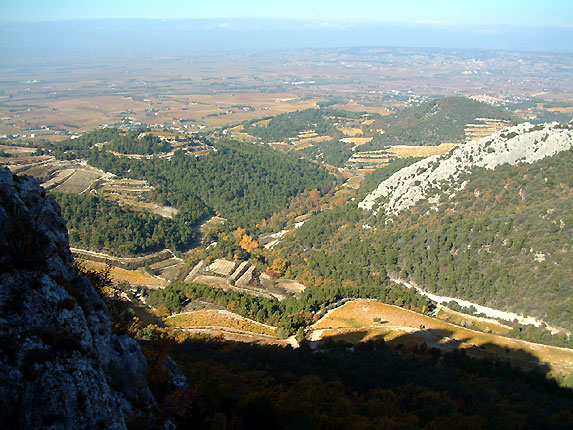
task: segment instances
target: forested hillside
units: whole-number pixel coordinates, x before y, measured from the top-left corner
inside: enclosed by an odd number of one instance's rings
[[[573,329],[572,298],[573,261],[572,256],[573,219],[570,214],[573,171],[573,151],[569,150],[535,162],[516,165],[505,164],[492,171],[476,167],[458,177],[455,184],[464,184],[463,188],[454,190],[452,185],[445,184],[439,189],[389,221],[382,213],[372,217],[371,212],[359,210],[354,204],[324,212],[309,220],[293,235],[285,240],[276,254],[292,262],[291,268],[301,279],[340,279],[344,282],[352,282],[373,273],[383,271],[415,281],[425,289],[444,295],[463,298],[492,307],[533,315],[561,327]],[[381,179],[385,176],[383,170],[376,173]],[[389,174],[393,169],[391,165],[386,168]]]
[[[135,154],[150,155],[169,151],[172,147],[166,142],[162,141],[159,137],[148,134],[143,134],[139,131],[133,131],[116,137],[109,142],[107,149],[125,154]]]
[[[390,145],[436,145],[446,142],[462,142],[465,138],[464,128],[467,124],[474,123],[479,118],[507,120],[514,120],[513,116],[508,112],[499,108],[477,101],[461,97],[447,97],[430,101],[417,106],[409,107],[390,115],[381,117],[368,127],[372,130],[383,130],[383,134],[373,133],[374,139],[369,143],[361,146],[358,150],[363,151],[375,149]]]
[[[115,155],[110,151],[131,153],[148,154],[168,149],[168,145],[151,135],[141,136],[139,132],[124,133],[114,129],[101,129],[84,135],[76,139],[69,139],[49,146],[48,150],[59,158],[71,159],[84,158],[93,166],[120,176],[148,181],[154,189],[149,198],[161,204],[176,207],[179,212],[172,222],[190,229],[208,214],[216,212],[228,219],[231,226],[253,227],[264,218],[268,218],[298,194],[315,189],[327,194],[336,180],[324,168],[293,155],[281,153],[264,146],[228,140],[219,141],[210,153],[196,157],[193,152],[178,150],[169,158],[151,157],[140,159],[129,158]],[[83,205],[82,198],[69,197],[64,203],[77,207]],[[93,228],[101,233],[105,230],[96,216],[90,216],[89,219],[95,223]],[[102,237],[93,243],[113,243],[112,236],[116,235],[112,228],[106,239]],[[168,234],[173,244],[188,243],[172,234]],[[130,251],[157,246],[160,241],[144,246],[135,246]],[[131,219],[143,217],[123,210],[124,214]],[[84,242],[92,242],[91,238],[83,238]],[[110,213],[116,213],[116,209],[110,209]],[[107,204],[98,199],[98,204]],[[87,227],[80,230],[87,231]]]
[[[179,209],[187,205],[190,199],[200,199],[210,208],[237,225],[251,226],[262,219],[270,216],[294,196],[306,190],[317,189],[327,192],[335,179],[323,168],[293,156],[277,152],[267,147],[227,140],[218,142],[215,146],[217,151],[198,158],[178,150],[169,160],[156,158],[145,160],[136,160],[117,157],[107,151],[93,150],[87,162],[92,165],[121,176],[137,179],[146,179],[156,188],[158,201],[168,201]]]
[[[360,119],[361,113],[350,112],[332,109],[306,109],[306,110],[291,112],[278,115],[270,119],[266,125],[257,125],[257,121],[253,121],[244,124],[244,131],[265,141],[279,141],[285,139],[296,137],[299,133],[306,131],[312,131],[319,135],[327,135],[335,138],[344,136],[343,133],[336,127],[345,121]]]
[[[145,212],[136,212],[119,206],[115,203],[95,195],[77,195],[57,193],[50,193],[60,206],[68,227],[70,242],[72,246],[88,249],[104,251],[117,255],[128,255],[153,252],[167,248],[174,250],[185,250],[189,248],[197,237],[196,231],[188,227],[198,220],[192,217],[202,213],[205,217],[210,211],[200,202],[196,200],[197,211],[191,213],[184,210],[179,212],[173,220]]]
[[[513,166],[505,165],[492,172],[479,168],[459,179],[468,182],[463,190],[458,191],[455,198],[441,197],[443,204],[438,212],[432,211],[427,203],[420,204],[410,213],[400,217],[388,226],[380,224],[375,225],[381,233],[389,234],[391,249],[398,256],[394,270],[424,286],[427,290],[450,296],[461,297],[497,308],[518,311],[536,316],[562,327],[573,328],[573,298],[572,294],[573,264],[572,252],[573,220],[571,215],[573,179],[573,152],[571,151],[528,165]]]
[[[51,151],[51,153],[60,159],[67,159],[86,158],[89,154],[91,149],[98,144],[105,144],[106,149],[124,154],[135,154],[148,155],[171,151],[171,145],[163,141],[156,136],[143,133],[147,130],[140,130],[127,132],[114,128],[104,128],[87,133],[75,138],[71,138],[58,142],[48,143],[46,149]]]
[[[383,341],[360,344],[350,349],[347,344],[332,342],[328,350],[318,353],[307,347],[297,349],[251,345],[213,340],[197,340],[173,345],[173,357],[181,364],[193,386],[192,411],[181,424],[185,428],[214,428],[213,423],[231,423],[241,429],[350,429],[369,430],[389,428],[426,428],[430,429],[459,428],[569,428],[573,420],[569,407],[572,399],[570,390],[559,389],[541,373],[523,373],[503,360],[478,360],[469,358],[463,350],[445,354],[436,349],[424,347],[402,348],[399,353]],[[407,342],[407,334],[395,342]]]
[[[307,159],[314,160],[338,167],[343,167],[348,159],[352,156],[354,144],[337,140],[331,140],[333,141],[317,142],[313,144],[313,145],[298,151],[299,154]]]
[[[342,168],[353,153],[354,144],[343,139],[349,137],[344,133],[345,127],[360,136],[363,122],[368,118],[379,118],[378,114],[367,114],[327,108],[319,108],[285,113],[263,121],[255,120],[243,123],[243,132],[247,133],[265,143],[274,142],[287,142],[291,145],[290,149],[296,151],[298,155],[310,160]]]

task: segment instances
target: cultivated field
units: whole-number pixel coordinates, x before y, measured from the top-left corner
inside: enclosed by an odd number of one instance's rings
[[[165,325],[169,327],[186,329],[212,327],[213,328],[224,328],[238,330],[238,331],[265,335],[270,336],[274,336],[275,332],[275,327],[269,326],[224,310],[205,309],[182,313],[165,318]]]
[[[436,155],[442,155],[446,153],[457,145],[452,143],[443,143],[436,146],[416,146],[400,145],[390,146],[386,149],[389,153],[393,154],[399,158],[414,157],[426,157]]]
[[[356,152],[346,161],[345,166],[351,169],[353,169],[361,173],[366,173],[386,165],[396,158],[396,155],[386,150],[377,150],[373,151]]]
[[[176,127],[182,130],[195,131],[206,129],[212,129],[248,120],[316,107],[316,100],[290,93],[229,92],[214,94],[188,94],[150,95],[144,98],[134,98],[121,95],[111,95],[99,96],[95,94],[78,97],[69,97],[53,99],[49,97],[28,98],[20,101],[9,101],[4,108],[0,107],[0,133],[13,134],[21,133],[23,129],[30,130],[35,136],[44,138],[52,136],[58,140],[70,135],[92,130],[102,125],[116,126],[123,125],[140,126],[144,124],[159,127]],[[25,105],[31,108],[19,108]]]
[[[275,297],[261,288],[251,287],[247,287],[243,288],[231,285],[227,278],[223,278],[218,276],[200,275],[193,279],[193,282],[203,284],[215,288],[219,288],[225,290],[232,290],[243,293],[267,298],[271,299]]]
[[[8,166],[14,173],[32,176],[38,179],[42,184],[45,189],[61,192],[75,194],[79,194],[87,191],[97,180],[110,177],[111,175],[83,163],[75,161],[67,161],[57,160],[51,156],[29,156],[8,158],[4,164]]]
[[[6,143],[4,144],[0,144],[0,150],[6,153],[16,157],[21,156],[29,156],[37,150],[35,148],[25,147]]]
[[[499,120],[483,118],[476,118],[481,123],[468,124],[465,128],[466,141],[478,140],[481,138],[489,136],[511,125],[511,122],[506,120]]]
[[[458,326],[466,326],[480,331],[504,336],[511,332],[512,327],[492,319],[473,316],[455,311],[443,306],[438,305],[437,314],[436,316],[443,321],[449,322]]]
[[[193,311],[181,313],[164,319],[165,325],[181,332],[190,337],[216,337],[231,341],[257,344],[276,345],[285,346],[289,345],[298,346],[297,342],[291,339],[280,339],[275,336],[275,327],[262,324],[225,310],[211,309],[202,309]]]
[[[528,369],[545,363],[556,375],[567,375],[573,372],[573,350],[532,343],[478,331],[462,327],[398,307],[369,300],[359,300],[349,302],[329,312],[320,320],[312,326],[312,331],[308,337],[312,342],[329,338],[354,342],[383,339],[395,345],[401,344],[406,345],[420,344],[424,343],[429,346],[447,350],[464,349],[470,354],[479,357],[498,357],[510,359],[522,367]]]
[[[116,267],[111,267],[110,272],[110,276],[113,281],[118,282],[124,281],[130,283],[130,285],[139,285],[154,289],[164,287],[168,285],[168,281],[151,276],[139,270],[128,270]],[[105,263],[83,260],[83,264],[89,269],[101,271],[106,269],[108,267]]]
[[[356,145],[354,146],[359,146],[367,143],[371,141],[373,137],[361,137],[363,138],[357,137],[354,137],[350,138],[344,138],[340,140],[343,142],[350,143]]]
[[[284,289],[291,294],[298,297],[306,288],[306,286],[294,280],[284,279],[285,278],[278,280],[277,285],[278,287]]]
[[[154,189],[147,181],[116,178],[111,174],[92,167],[84,163],[73,161],[64,161],[56,160],[52,157],[39,156],[37,157],[28,157],[24,160],[7,158],[11,164],[7,165],[13,172],[36,177],[42,182],[42,186],[48,190],[71,194],[81,194],[94,189],[101,192],[105,198],[116,201],[120,204],[128,207],[133,210],[147,211],[164,217],[171,218],[177,214],[178,210],[174,207],[161,205],[147,200],[147,194]]]
[[[68,178],[53,189],[55,191],[72,194],[80,194],[87,191],[95,181],[102,178],[101,172],[96,171],[93,169],[76,168]],[[43,186],[47,188],[45,183]]]
[[[363,134],[362,129],[358,128],[347,127],[339,128],[339,130],[343,133],[348,136],[354,137],[359,136]]]
[[[0,106],[0,134],[16,134],[27,139],[32,136],[58,140],[105,124],[133,126],[147,125],[173,126],[188,130],[202,130],[303,109],[328,101],[331,108],[386,115],[397,109],[421,102],[436,94],[482,96],[485,88],[497,100],[510,102],[536,96],[541,103],[523,108],[525,118],[546,111],[571,112],[570,62],[562,57],[508,52],[494,53],[489,59],[482,59],[485,68],[496,73],[471,75],[464,74],[475,60],[458,55],[455,51],[438,53],[417,49],[363,48],[357,55],[343,50],[309,50],[275,51],[255,56],[242,54],[216,55],[212,53],[171,58],[147,58],[135,57],[86,62],[65,57],[50,56],[49,61],[39,61],[36,68],[23,67],[19,56],[8,58],[3,71],[3,94]]]
[[[74,248],[70,248],[73,254],[82,259],[108,264],[127,269],[131,269],[143,267],[160,261],[172,258],[174,255],[168,248],[155,253],[136,257],[119,257],[99,252],[89,250]]]

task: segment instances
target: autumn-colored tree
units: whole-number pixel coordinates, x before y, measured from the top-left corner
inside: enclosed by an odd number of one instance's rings
[[[233,238],[238,242],[243,238],[246,233],[246,229],[240,227],[238,228],[233,233]]]
[[[317,206],[321,196],[320,193],[320,191],[316,189],[314,189],[310,191],[308,200],[312,207],[316,207]]]
[[[288,266],[288,261],[282,257],[278,257],[273,260],[273,262],[271,268],[274,272],[281,274],[285,274],[284,273]]]
[[[157,315],[161,317],[167,317],[171,315],[171,313],[167,307],[163,304],[159,306],[158,306],[156,310]]]
[[[334,200],[335,205],[340,206],[344,206],[346,203],[346,198],[344,196],[340,196]]]
[[[242,239],[240,243],[240,247],[250,253],[257,249],[259,245],[258,241],[254,240],[251,236],[245,234],[245,235],[242,236]]]

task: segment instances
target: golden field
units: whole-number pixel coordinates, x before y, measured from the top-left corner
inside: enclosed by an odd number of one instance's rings
[[[240,316],[227,311],[223,311],[210,309],[205,309],[177,314],[164,319],[166,326],[174,328],[180,328],[217,327],[228,328],[240,331],[270,336],[274,336],[274,328]]]
[[[133,285],[140,285],[152,288],[158,288],[168,286],[168,281],[154,277],[137,270],[128,270],[116,267],[111,267],[110,272],[110,277],[113,281],[120,282],[125,281]],[[88,269],[101,271],[106,269],[107,265],[103,263],[85,260],[82,262]]]
[[[534,365],[546,364],[555,374],[566,375],[573,372],[573,350],[528,342],[466,328],[395,306],[371,300],[357,300],[349,302],[330,312],[312,326],[311,340],[318,340],[330,338],[352,342],[359,342],[382,339],[386,341],[404,345],[425,343],[429,346],[447,350],[464,349],[470,354],[479,357],[507,357],[523,368],[530,369]]]

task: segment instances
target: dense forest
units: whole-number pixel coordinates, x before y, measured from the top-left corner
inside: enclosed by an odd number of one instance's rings
[[[506,120],[514,120],[513,116],[509,112],[493,106],[477,101],[462,97],[447,97],[429,101],[417,106],[408,107],[391,115],[381,117],[369,126],[370,131],[384,129],[384,134],[370,133],[373,137],[372,141],[359,147],[358,151],[366,151],[382,148],[389,145],[436,145],[446,142],[460,142],[465,140],[465,126],[470,123],[475,123],[478,118],[484,118]]]
[[[150,155],[164,152],[168,152],[171,150],[171,146],[168,142],[163,141],[157,136],[139,131],[134,131],[116,136],[106,145],[106,149],[124,154],[133,154]]]
[[[321,213],[310,219],[293,235],[286,238],[273,254],[290,262],[290,275],[314,284],[318,278],[322,283],[343,282],[362,282],[369,274],[383,271],[415,281],[429,291],[462,298],[492,307],[534,315],[560,327],[573,328],[573,299],[570,293],[573,265],[571,258],[572,219],[570,209],[573,205],[571,197],[572,182],[573,150],[530,164],[515,166],[505,165],[493,171],[477,169],[459,179],[468,183],[451,199],[446,187],[442,188],[438,211],[432,210],[426,200],[386,225],[383,217],[374,217],[358,208],[353,203]],[[395,169],[392,164],[374,174],[380,179]],[[564,337],[563,341],[569,344],[571,340]]]
[[[44,151],[48,151],[58,159],[65,159],[67,160],[85,158],[89,156],[91,149],[97,144],[104,143],[120,137],[122,133],[119,129],[113,128],[105,128],[103,129],[98,129],[88,133],[85,133],[74,139],[70,138],[57,142],[47,142],[43,143]]]
[[[150,155],[171,151],[171,146],[156,136],[147,133],[145,129],[127,132],[114,128],[104,128],[92,131],[73,138],[66,139],[58,142],[48,142],[44,144],[44,151],[48,151],[59,159],[69,159],[87,158],[94,147],[98,144],[105,144],[106,149],[124,154],[131,154]]]
[[[173,220],[145,212],[138,212],[127,209],[96,195],[77,195],[57,193],[50,194],[59,204],[68,228],[70,242],[72,246],[94,250],[106,251],[116,255],[129,255],[152,252],[168,248],[175,250],[187,250],[197,238],[196,232],[189,227],[189,223],[196,222],[187,211],[180,211]],[[202,206],[203,216],[209,213],[205,206]]]
[[[112,128],[106,128],[87,133],[75,139],[70,139],[47,145],[46,150],[60,159],[87,159],[89,164],[122,177],[147,180],[155,188],[150,197],[159,204],[176,206],[180,213],[173,221],[190,228],[210,213],[216,212],[230,221],[228,225],[253,228],[261,219],[270,217],[295,196],[305,191],[316,189],[326,194],[336,181],[325,169],[294,155],[280,153],[264,146],[228,140],[219,141],[209,154],[197,157],[182,150],[176,151],[171,158],[150,157],[146,159],[134,159],[114,155],[110,150],[121,153],[154,154],[171,149],[169,145],[148,134],[141,136],[142,131],[125,132]],[[177,238],[173,238],[173,243],[183,243]],[[199,142],[206,143],[205,138],[199,137]],[[101,233],[105,229],[96,227]],[[106,242],[103,238],[96,243]]]
[[[325,193],[329,191],[335,179],[323,168],[294,156],[277,152],[269,148],[242,142],[223,140],[215,145],[215,151],[200,157],[196,157],[177,150],[169,160],[156,158],[145,160],[136,160],[117,157],[107,151],[92,150],[87,162],[92,165],[125,177],[148,180],[156,189],[156,198],[160,203],[167,202],[180,209],[191,199],[200,199],[210,208],[230,220],[230,224],[251,227],[262,219],[270,216],[293,197],[306,190],[318,189]]]

